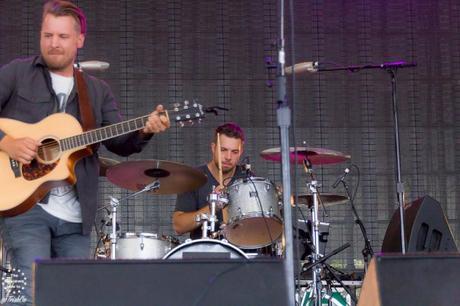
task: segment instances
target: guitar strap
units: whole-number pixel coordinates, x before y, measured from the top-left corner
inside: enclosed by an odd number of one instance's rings
[[[85,80],[84,80],[82,72],[78,69],[74,69],[75,83],[76,81],[78,97],[80,113],[82,124],[83,131],[91,130],[96,128],[96,125],[90,99],[88,94],[87,87]],[[91,145],[93,152],[97,150],[98,144]]]

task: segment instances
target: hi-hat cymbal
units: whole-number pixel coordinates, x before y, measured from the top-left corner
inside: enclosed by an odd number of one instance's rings
[[[107,170],[112,167],[120,163],[119,161],[112,159],[100,156],[98,157],[100,166],[99,176],[106,176]]]
[[[189,166],[180,163],[161,160],[141,160],[139,161],[129,161],[118,164],[108,169],[107,174],[108,179],[117,186],[130,190],[137,191],[142,189],[149,184],[157,180],[160,182],[160,187],[152,193],[159,194],[174,194],[186,192],[194,190],[205,184],[208,178],[200,171]]]
[[[348,198],[344,196],[333,194],[329,194],[321,193],[320,198],[320,200],[325,207],[327,207],[342,204],[348,202]],[[304,205],[310,208],[313,206],[313,196],[310,194],[305,194],[303,195],[298,195],[298,200],[297,205]],[[291,198],[291,203],[295,203],[295,200],[293,195]]]
[[[321,148],[303,147],[297,147],[297,163],[302,164],[305,157],[314,165],[320,165],[340,163],[350,159],[350,155],[347,155],[341,152],[328,149]],[[281,152],[279,147],[264,150],[260,154],[263,159],[277,162],[281,162]],[[290,162],[295,164],[296,158],[295,147],[290,147]]]

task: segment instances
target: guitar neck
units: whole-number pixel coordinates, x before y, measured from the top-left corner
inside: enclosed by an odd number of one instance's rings
[[[75,148],[87,146],[136,131],[144,128],[150,114],[125,121],[85,132],[81,134],[61,139],[60,144],[61,151],[71,150]],[[191,103],[187,100],[182,103],[175,103],[174,108],[160,113],[160,115],[171,116],[171,122],[178,123],[182,126],[188,123],[192,123],[197,120],[199,121],[204,117],[204,113],[202,105],[195,102]]]
[[[91,145],[97,143],[142,129],[145,127],[145,123],[148,119],[149,115],[136,118],[125,121],[85,132],[79,135],[69,137],[61,139],[60,142],[61,150],[64,151],[73,149],[79,147]]]

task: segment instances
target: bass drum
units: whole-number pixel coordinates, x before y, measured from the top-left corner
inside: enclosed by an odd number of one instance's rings
[[[241,250],[225,241],[216,240],[210,239],[199,239],[195,240],[187,241],[169,252],[169,253],[165,255],[163,259],[248,259],[248,256]]]
[[[172,238],[164,237],[160,237],[156,234],[150,233],[138,233],[129,232],[125,233],[122,233],[118,239],[116,249],[116,259],[160,259],[173,248],[178,245]]]

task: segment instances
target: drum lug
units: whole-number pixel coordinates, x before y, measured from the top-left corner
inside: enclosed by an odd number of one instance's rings
[[[145,246],[143,242],[141,242],[140,245],[140,249],[143,250]]]

